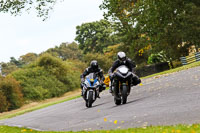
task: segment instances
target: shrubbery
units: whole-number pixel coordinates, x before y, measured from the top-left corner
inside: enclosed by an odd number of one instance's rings
[[[66,86],[63,83],[58,80],[55,76],[48,73],[44,68],[40,67],[35,67],[31,68],[28,68],[22,69],[11,74],[20,82],[23,89],[22,91],[26,100],[30,99],[31,100],[41,100],[47,98],[58,96],[59,96],[67,90],[65,90]]]
[[[80,85],[80,77],[79,79],[81,72],[79,71],[73,71],[72,67],[68,64],[64,62],[60,59],[52,56],[48,54],[44,54],[35,62],[29,65],[24,68],[19,70],[12,73],[12,76],[17,79],[16,80],[20,81],[20,83],[23,89],[22,91],[26,100],[40,100],[48,98],[60,96],[61,95],[68,91],[72,90],[79,87]]]
[[[23,96],[21,92],[21,88],[19,82],[18,82],[13,78],[9,76],[5,77],[7,78],[1,78],[0,83],[0,112],[7,111],[7,110],[11,110],[21,107],[23,104]]]
[[[46,54],[41,57],[41,59],[40,57],[37,64],[41,67],[45,68],[45,70],[49,72],[52,75],[56,76],[57,79],[66,85],[66,91],[74,90],[80,86],[80,78],[81,71],[78,71],[75,69],[74,68],[75,65],[69,65],[69,64],[64,62],[60,59],[52,56],[48,54]],[[78,68],[77,66],[76,68]]]
[[[151,54],[148,58],[148,62],[146,63],[150,64],[154,64],[162,62],[167,62],[168,61],[166,56],[163,52],[162,50],[161,52],[160,52],[156,54]]]
[[[1,100],[0,105],[0,113],[8,110],[8,103],[5,96],[4,97],[4,92],[3,94],[2,90],[0,90],[0,102]]]

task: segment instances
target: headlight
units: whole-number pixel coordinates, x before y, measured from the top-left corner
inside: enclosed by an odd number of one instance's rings
[[[128,72],[128,69],[125,67],[123,67],[119,69],[120,73],[125,74],[129,73]]]

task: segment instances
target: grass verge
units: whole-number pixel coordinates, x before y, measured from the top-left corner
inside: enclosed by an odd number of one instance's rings
[[[180,125],[168,126],[151,126],[140,128],[131,128],[127,129],[107,130],[88,131],[83,131],[75,132],[69,131],[63,132],[45,131],[36,131],[31,129],[23,128],[14,127],[4,126],[0,126],[0,133],[199,133],[200,129],[200,124],[186,125],[182,125],[178,124]]]

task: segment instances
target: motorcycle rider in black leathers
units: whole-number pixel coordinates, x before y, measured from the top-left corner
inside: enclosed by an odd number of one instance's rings
[[[91,73],[96,73],[99,78],[100,78],[100,82],[101,86],[100,85],[99,92],[100,92],[106,89],[106,85],[104,84],[104,80],[105,78],[103,74],[103,70],[99,67],[98,62],[96,60],[92,60],[90,64],[90,67],[86,68],[82,75],[80,76],[81,80],[81,90],[82,88],[81,96],[85,95],[83,93],[83,91],[84,93],[82,84],[85,80],[85,77]],[[96,97],[100,98],[99,95]]]
[[[141,83],[141,82],[140,78],[136,75],[134,73],[134,68],[136,67],[135,62],[132,62],[131,59],[127,58],[125,53],[123,52],[118,52],[117,55],[118,59],[114,62],[112,66],[109,70],[110,71],[108,71],[111,82],[111,84],[112,84],[114,76],[113,71],[114,73],[115,69],[122,65],[123,65],[127,66],[132,73],[133,74],[132,81],[131,85],[136,85],[140,83]],[[113,91],[110,86],[109,91],[111,94]]]

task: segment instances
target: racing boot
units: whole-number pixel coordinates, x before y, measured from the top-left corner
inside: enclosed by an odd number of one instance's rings
[[[100,95],[99,97],[100,93],[101,92],[97,92],[97,98],[100,98]]]

